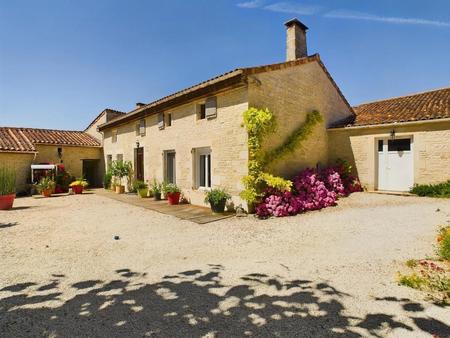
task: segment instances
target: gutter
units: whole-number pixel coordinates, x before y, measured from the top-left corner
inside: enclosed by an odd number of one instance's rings
[[[364,129],[371,129],[383,127],[397,127],[424,124],[434,123],[441,122],[449,122],[450,124],[450,118],[442,118],[440,119],[423,120],[415,121],[396,122],[390,123],[380,124],[366,125],[356,126],[352,126],[333,128],[328,128],[327,131],[351,130]]]

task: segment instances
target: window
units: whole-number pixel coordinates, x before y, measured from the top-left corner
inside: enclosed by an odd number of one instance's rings
[[[112,143],[116,143],[117,141],[118,131],[116,130],[112,130]]]
[[[382,140],[378,140],[378,152],[383,152],[383,147],[384,141]]]
[[[111,167],[112,163],[112,155],[107,155],[107,162],[106,160],[107,166],[108,171]]]
[[[167,125],[169,128],[172,124],[172,113],[167,113]]]
[[[123,154],[117,154],[116,156],[116,160],[119,161],[123,161]]]
[[[198,148],[194,150],[194,156],[195,172],[196,170],[195,176],[196,182],[195,186],[199,188],[211,188],[211,148]]]
[[[176,164],[175,151],[165,151],[164,154],[165,165],[164,168],[164,178],[166,182],[171,183],[176,183]]]
[[[197,118],[200,119],[205,119],[206,117],[206,105],[204,104],[201,104],[197,105]]]
[[[402,139],[388,140],[388,151],[410,151],[411,149],[411,141],[408,137],[408,139]]]
[[[146,132],[146,126],[145,119],[141,119],[140,121],[136,123],[136,136],[145,136]]]
[[[164,115],[163,113],[159,113],[158,116],[158,126],[160,130],[164,129]]]

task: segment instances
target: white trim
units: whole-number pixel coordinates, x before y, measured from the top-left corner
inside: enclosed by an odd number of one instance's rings
[[[210,163],[212,163],[212,151],[210,147],[200,147],[198,148],[194,148],[192,153],[194,157],[193,161],[194,167],[194,176],[195,180],[193,185],[194,189],[206,191],[210,190],[212,186],[212,168],[208,168],[208,161],[205,161],[205,186],[200,186],[200,169],[201,165],[200,162],[201,156],[205,156],[210,155]],[[211,182],[210,186],[207,186],[209,180]]]

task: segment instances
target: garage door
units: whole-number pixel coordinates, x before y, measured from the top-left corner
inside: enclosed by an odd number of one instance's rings
[[[378,139],[378,190],[397,191],[408,191],[413,185],[413,163],[412,140],[411,138],[405,138],[387,139]]]

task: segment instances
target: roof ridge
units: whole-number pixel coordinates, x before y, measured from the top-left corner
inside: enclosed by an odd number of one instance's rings
[[[79,133],[83,133],[88,135],[90,135],[84,132],[86,131],[77,130],[73,130],[55,129],[41,128],[23,127],[14,127],[4,126],[0,126],[0,128],[8,129],[21,130],[31,130],[40,131],[59,132],[66,132]]]
[[[353,108],[357,108],[362,106],[375,103],[388,101],[397,99],[406,98],[413,96],[431,93],[439,91],[448,90],[450,90],[450,86],[446,87],[444,87],[435,89],[418,92],[388,98],[370,101],[369,101],[353,106]]]

